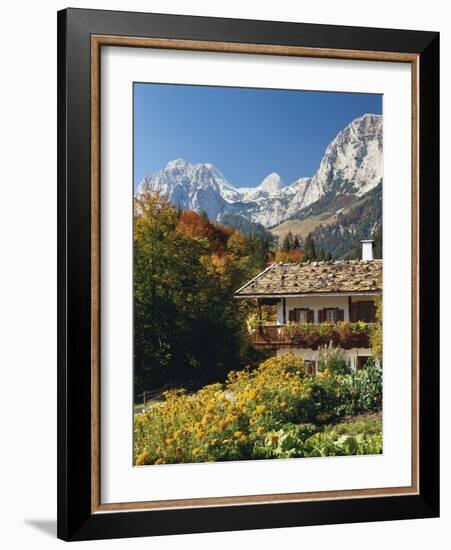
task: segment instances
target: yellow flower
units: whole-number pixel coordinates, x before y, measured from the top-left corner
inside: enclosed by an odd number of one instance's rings
[[[165,461],[162,459],[160,458],[156,460],[155,463],[156,465],[161,464],[165,464]]]
[[[214,446],[219,444],[219,440],[218,438],[214,438],[211,442],[211,445]]]
[[[208,424],[208,422],[214,417],[210,414],[205,414],[207,415],[204,415],[201,422],[204,426]]]
[[[266,411],[266,406],[262,404],[263,405],[258,405],[256,408],[256,410],[257,414],[261,414]]]
[[[240,439],[241,442],[245,442],[247,439],[246,435],[244,434],[242,434],[239,439]]]
[[[144,465],[149,463],[150,455],[147,451],[144,451],[138,455],[136,459],[136,465]]]
[[[257,394],[256,390],[255,389],[251,389],[248,394],[248,395],[249,400],[254,400],[256,398]]]
[[[243,434],[243,432],[239,430],[235,432],[234,431],[234,435],[236,438],[240,438]]]
[[[261,426],[260,425],[257,429],[257,433],[260,435],[263,435],[265,433],[265,429]]]
[[[287,407],[286,406],[286,402],[284,401],[283,401],[280,403],[280,407],[283,408]]]
[[[272,443],[276,443],[278,441],[279,437],[277,434],[273,433],[271,433],[270,435],[269,433],[268,440]]]
[[[173,438],[169,437],[165,439],[165,441],[168,446],[171,446],[174,440]]]
[[[224,439],[223,442],[223,444],[227,444],[226,445],[230,443],[232,441],[229,439]]]
[[[193,450],[192,448],[192,453],[191,453],[193,457],[194,457],[198,456],[201,452],[202,451],[198,448],[194,448]]]

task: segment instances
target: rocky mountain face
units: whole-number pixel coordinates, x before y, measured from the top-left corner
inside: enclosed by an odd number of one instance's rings
[[[361,256],[361,246],[360,241],[371,237],[375,240],[375,244],[380,243],[374,248],[375,258],[382,258],[382,185],[379,184],[349,206],[351,207],[342,208],[332,223],[319,223],[311,232],[317,251],[321,250],[325,253],[330,253],[333,259],[345,257],[358,260]]]
[[[301,178],[286,186],[276,172],[269,174],[257,187],[235,188],[213,164],[194,164],[181,159],[173,160],[161,171],[144,179],[138,188],[137,196],[149,189],[159,189],[169,197],[170,201],[180,208],[206,212],[210,219],[220,221],[223,216],[228,214],[239,215],[252,222],[258,223],[266,227],[272,227],[290,218],[317,213],[333,207],[339,210],[340,196],[347,206],[369,192],[381,183],[383,174],[382,145],[382,115],[367,114],[356,119],[340,132],[327,148],[318,170],[312,177]]]

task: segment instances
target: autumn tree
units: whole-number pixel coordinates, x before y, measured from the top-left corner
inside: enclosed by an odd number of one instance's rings
[[[245,308],[233,295],[237,288],[260,271],[265,265],[264,251],[257,246],[257,239],[251,240],[235,230],[210,221],[206,217],[190,211],[178,211],[161,193],[153,192],[142,196],[135,204],[134,229],[134,350],[136,391],[164,385],[199,385],[223,378],[229,370],[241,368],[243,360],[243,351],[246,347]]]
[[[302,250],[294,249],[287,252],[285,252],[282,250],[277,250],[275,254],[275,262],[292,263],[300,263],[304,261],[304,254]]]

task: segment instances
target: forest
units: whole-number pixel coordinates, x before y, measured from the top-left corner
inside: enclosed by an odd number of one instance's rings
[[[207,383],[224,379],[231,369],[240,369],[261,359],[261,353],[252,348],[246,328],[245,320],[254,304],[245,304],[233,299],[234,292],[263,269],[271,258],[270,239],[255,232],[245,235],[237,230],[211,221],[202,213],[178,210],[160,192],[147,193],[135,201],[134,228],[134,364],[135,394],[150,389],[170,387],[199,387]]]

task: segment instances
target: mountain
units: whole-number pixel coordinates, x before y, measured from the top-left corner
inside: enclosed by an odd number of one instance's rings
[[[382,229],[382,184],[380,183],[373,189],[369,191],[349,207],[343,209],[336,215],[336,219],[327,224],[321,223],[315,227],[311,233],[318,253],[321,249],[326,253],[330,253],[335,260],[345,256],[352,258],[360,258],[361,245],[360,241],[364,239],[373,238],[377,241],[377,237]],[[380,257],[380,253],[375,246],[375,257]]]
[[[271,243],[273,242],[275,238],[273,234],[269,231],[262,225],[258,223],[252,222],[240,215],[234,214],[224,214],[221,218],[221,224],[226,226],[231,227],[239,231],[246,236],[250,237],[255,235],[268,242]]]
[[[217,168],[210,164],[193,164],[182,159],[177,159],[169,162],[165,168],[156,174],[144,178],[138,189],[137,196],[150,189],[157,189],[169,197],[170,201],[181,209],[189,209],[197,211],[205,211],[210,219],[218,219],[228,206],[240,200],[241,196],[238,191],[231,186]]]
[[[351,205],[381,183],[383,173],[382,150],[382,115],[367,114],[354,120],[335,137],[326,150],[317,172],[311,177],[303,177],[288,185],[284,184],[279,174],[272,172],[256,187],[235,188],[213,164],[194,164],[181,159],[170,161],[163,170],[147,177],[141,182],[137,192],[137,196],[149,189],[159,189],[168,196],[171,201],[180,208],[206,212],[209,218],[219,221],[226,215],[237,215],[268,228],[276,226],[288,219],[303,219],[328,212],[336,213],[342,209]]]

